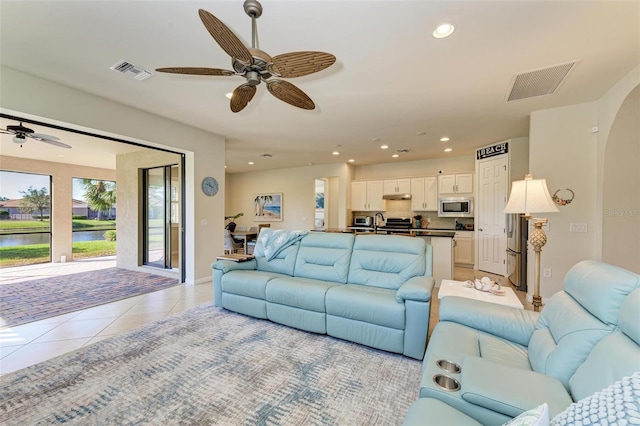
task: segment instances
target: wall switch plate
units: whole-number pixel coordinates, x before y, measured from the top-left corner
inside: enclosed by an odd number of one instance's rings
[[[201,219],[201,223],[200,221],[201,227],[206,227],[208,223],[207,219]]]
[[[543,277],[547,278],[551,278],[552,276],[552,272],[551,268],[544,268],[543,271]]]
[[[587,223],[570,223],[570,232],[575,232],[584,233],[588,232],[588,228]]]

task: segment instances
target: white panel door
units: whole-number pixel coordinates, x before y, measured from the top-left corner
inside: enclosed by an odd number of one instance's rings
[[[506,229],[506,215],[502,212],[507,202],[507,175],[506,171],[507,159],[506,155],[498,158],[489,159],[479,162],[479,168],[477,205],[478,209],[476,217],[478,232],[478,269],[484,271],[505,276],[507,271],[506,256],[506,244],[507,240]]]

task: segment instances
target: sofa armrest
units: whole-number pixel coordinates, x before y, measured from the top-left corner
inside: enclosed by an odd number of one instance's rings
[[[573,401],[563,384],[558,379],[532,371],[509,366],[483,358],[468,356],[463,360],[460,380],[461,384],[461,397],[466,401],[472,404],[513,417],[520,415],[524,411],[534,408],[546,402],[549,406],[550,417],[552,417],[566,409]]]
[[[411,278],[401,285],[396,294],[396,301],[403,304],[405,300],[410,300],[424,302],[429,302],[431,297],[431,293],[435,283],[433,277],[419,276]]]
[[[482,301],[453,296],[455,297],[445,297],[440,300],[439,317],[440,321],[450,321],[473,328],[522,345],[527,346],[535,327],[540,312],[524,310]]]
[[[236,262],[228,260],[219,260],[212,264],[212,268],[215,270],[219,270],[225,273],[234,270],[253,270],[257,269],[257,263],[255,259],[252,259],[247,261],[241,262]]]

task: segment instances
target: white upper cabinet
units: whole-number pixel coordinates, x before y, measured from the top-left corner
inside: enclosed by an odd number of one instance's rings
[[[438,176],[438,190],[439,194],[473,194],[473,173],[465,173],[463,174],[448,174],[446,175],[442,174]]]
[[[355,181],[351,183],[351,207],[353,211],[381,211],[384,209],[383,192],[383,181],[379,180],[380,181]]]
[[[384,180],[383,185],[384,195],[395,194],[409,194],[411,191],[411,179],[400,179]]]
[[[411,209],[414,211],[438,211],[437,198],[437,182],[436,177],[425,177],[423,178],[417,178],[411,179],[411,193],[412,197],[411,204]]]

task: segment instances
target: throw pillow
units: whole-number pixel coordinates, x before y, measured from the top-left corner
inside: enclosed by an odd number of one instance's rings
[[[502,426],[549,426],[549,408],[547,403],[543,403],[543,404],[537,407],[522,413],[516,417],[507,422]]]
[[[574,425],[626,425],[640,424],[640,372],[636,372],[629,376],[624,378],[601,391],[572,404],[564,411],[555,416],[551,421],[551,425],[555,426]]]

